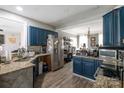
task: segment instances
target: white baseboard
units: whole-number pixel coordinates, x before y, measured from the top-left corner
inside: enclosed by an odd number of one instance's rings
[[[86,79],[90,81],[95,82],[96,80],[91,79],[81,75],[74,73],[73,74],[73,75],[78,76],[78,77]]]

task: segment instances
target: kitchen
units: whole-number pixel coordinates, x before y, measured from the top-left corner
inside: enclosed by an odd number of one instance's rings
[[[123,88],[124,83],[123,80],[123,72],[124,54],[123,49],[124,41],[123,26],[124,6],[108,5],[89,5],[85,6],[71,5],[73,6],[65,5],[56,5],[52,6],[48,5],[44,6],[40,5],[24,5],[20,6],[12,5],[0,5],[0,67],[0,88],[57,88],[55,87],[64,88],[86,88],[84,87],[93,88]],[[48,11],[45,10],[48,9]]]

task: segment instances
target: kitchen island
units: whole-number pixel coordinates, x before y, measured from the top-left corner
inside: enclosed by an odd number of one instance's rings
[[[18,87],[19,88],[32,88],[33,86],[33,73],[34,75],[33,70],[33,66],[34,68],[35,64],[33,64],[33,60],[34,62],[35,60],[40,58],[41,59],[42,59],[47,56],[51,56],[50,55],[49,53],[44,53],[46,54],[38,54],[31,58],[25,59],[18,61],[13,61],[8,64],[3,64],[5,63],[0,64],[0,87],[7,88],[13,87],[14,88]],[[50,60],[48,60],[49,62],[50,64]],[[35,61],[37,62],[39,62],[39,61]]]
[[[97,68],[100,67],[100,66],[102,62],[102,60],[98,58],[85,56],[74,56],[73,59],[73,71],[74,75],[78,75],[78,76],[86,78],[91,80],[95,80],[95,75],[97,71]]]
[[[113,68],[115,65],[115,63],[117,67],[121,67],[123,66],[122,63],[119,62],[119,60],[114,60],[112,63],[112,60],[108,59],[104,57],[105,58],[99,58],[84,56],[74,56],[73,59],[73,71],[74,75],[81,77],[82,77],[91,81],[95,81],[93,83],[93,87],[96,88],[121,88],[122,86],[121,82],[122,84],[122,82],[118,76],[115,76],[115,74],[111,74],[110,72],[104,72],[104,69],[100,68],[102,67],[102,64],[107,64],[112,66]],[[112,73],[117,73],[116,71],[112,70],[111,69]],[[107,70],[106,68],[105,71]],[[108,73],[110,74],[107,74]]]

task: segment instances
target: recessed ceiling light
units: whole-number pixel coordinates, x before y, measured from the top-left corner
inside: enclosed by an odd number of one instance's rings
[[[19,11],[23,11],[23,8],[19,6],[18,6],[15,8]]]

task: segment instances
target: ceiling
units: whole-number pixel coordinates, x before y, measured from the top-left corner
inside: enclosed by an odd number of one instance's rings
[[[103,29],[102,26],[103,28],[102,23],[102,19],[97,19],[99,20],[90,21],[80,25],[81,26],[72,27],[72,28],[61,30],[64,32],[75,35],[80,35],[87,34],[89,30],[91,34],[102,33]]]
[[[23,31],[24,26],[23,25],[23,24],[15,21],[3,18],[0,18],[0,29],[3,29],[3,33],[9,33],[7,32],[15,34],[16,33],[21,33],[19,32]]]
[[[61,30],[68,33],[76,35],[83,34],[81,33],[86,34],[87,32],[89,27],[90,27],[91,33],[97,33],[102,32],[102,16],[109,11],[116,7],[115,5],[21,5],[21,6],[23,9],[23,11],[17,11],[16,9],[16,5],[0,5],[0,9],[2,9],[19,15],[33,19],[41,22],[45,23],[54,27],[58,30]],[[80,26],[76,25],[78,24],[82,24]]]
[[[22,5],[21,8],[22,6],[24,11],[20,12],[16,10],[16,6],[14,5],[1,5],[0,8],[4,9],[8,11],[10,11],[17,14],[31,18],[45,23],[55,26],[57,26],[57,23],[58,25],[60,20],[64,20],[66,18],[81,12],[86,11],[89,9],[91,9],[97,6],[87,6],[73,5],[69,6],[65,5]]]
[[[76,18],[77,19],[78,19],[80,14],[83,18],[83,14],[84,15],[89,12],[97,9],[98,8],[102,7],[103,8],[110,8],[114,7],[110,5],[111,6],[104,5],[106,6],[90,5],[21,5],[22,9],[23,7],[23,11],[20,11],[22,12],[16,10],[16,5],[0,5],[0,8],[14,13],[27,17],[34,19],[38,21],[40,21],[47,24],[51,25],[55,27],[60,26],[67,23],[67,19],[69,21],[74,21],[72,20]],[[91,14],[90,16],[92,16]]]

